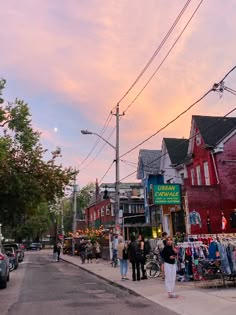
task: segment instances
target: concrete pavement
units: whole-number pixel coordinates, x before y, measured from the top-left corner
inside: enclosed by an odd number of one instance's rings
[[[199,282],[195,283],[192,282],[176,283],[176,291],[179,296],[177,299],[170,299],[168,298],[164,288],[164,281],[160,279],[149,279],[138,282],[128,281],[121,281],[119,271],[119,267],[113,268],[109,262],[101,260],[98,264],[94,262],[89,264],[82,264],[79,257],[74,257],[66,255],[62,255],[62,259],[89,272],[94,274],[101,278],[108,281],[114,285],[121,287],[145,298],[179,314],[184,315],[203,315],[207,314],[222,315],[234,315],[236,306],[236,288],[207,288],[204,284]],[[129,277],[131,280],[131,272],[129,269]]]

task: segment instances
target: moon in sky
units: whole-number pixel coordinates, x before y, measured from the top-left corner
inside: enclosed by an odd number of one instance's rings
[[[58,132],[58,128],[56,127],[54,127],[54,132],[57,133]]]

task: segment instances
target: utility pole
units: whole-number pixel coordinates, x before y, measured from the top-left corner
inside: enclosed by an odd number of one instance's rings
[[[116,144],[115,148],[116,154],[115,160],[116,166],[116,173],[115,192],[115,225],[117,226],[121,225],[119,223],[119,219],[120,201],[120,172],[119,163],[120,161],[119,154],[120,156],[119,151],[120,147],[119,140],[120,129],[119,128],[120,116],[124,116],[124,113],[120,114],[119,109],[119,102],[116,106],[116,113],[112,115],[115,115],[116,117]]]
[[[75,168],[74,182],[73,187],[73,234],[77,233],[76,232],[77,222],[76,223],[77,215],[77,199],[78,185],[76,185],[76,178],[77,172]],[[72,255],[76,254],[75,253],[75,241],[73,236],[72,243]]]
[[[120,183],[119,164],[119,121],[120,117],[119,110],[119,102],[116,107],[116,160],[115,158],[116,166],[116,174],[115,193],[115,224],[116,226],[119,225],[119,219],[120,201]]]

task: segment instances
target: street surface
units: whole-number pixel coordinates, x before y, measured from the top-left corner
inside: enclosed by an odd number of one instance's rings
[[[64,262],[52,262],[51,252],[45,251],[39,252],[28,252],[26,253],[24,262],[20,265],[18,270],[11,273],[11,278],[7,290],[0,290],[0,315],[42,315],[46,314],[55,315],[70,315],[78,314],[82,315],[95,314],[112,315],[121,314],[134,315],[144,314],[175,315],[176,313],[148,300],[144,298],[133,295],[102,280],[76,267]]]

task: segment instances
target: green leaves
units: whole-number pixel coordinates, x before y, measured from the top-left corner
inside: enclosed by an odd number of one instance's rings
[[[33,226],[38,222],[46,222],[45,217],[37,214],[38,208],[41,204],[52,204],[64,195],[65,187],[70,183],[73,178],[73,170],[70,168],[66,168],[56,165],[56,158],[62,154],[58,147],[54,152],[50,160],[46,161],[44,157],[45,150],[40,143],[40,134],[32,128],[30,109],[28,105],[23,101],[16,99],[14,103],[3,104],[0,108],[0,210],[0,222],[4,224],[19,229],[20,226],[25,226],[26,223]],[[5,81],[0,81],[0,95],[1,97]],[[47,212],[46,217],[49,217]],[[26,228],[29,232],[29,227]]]

